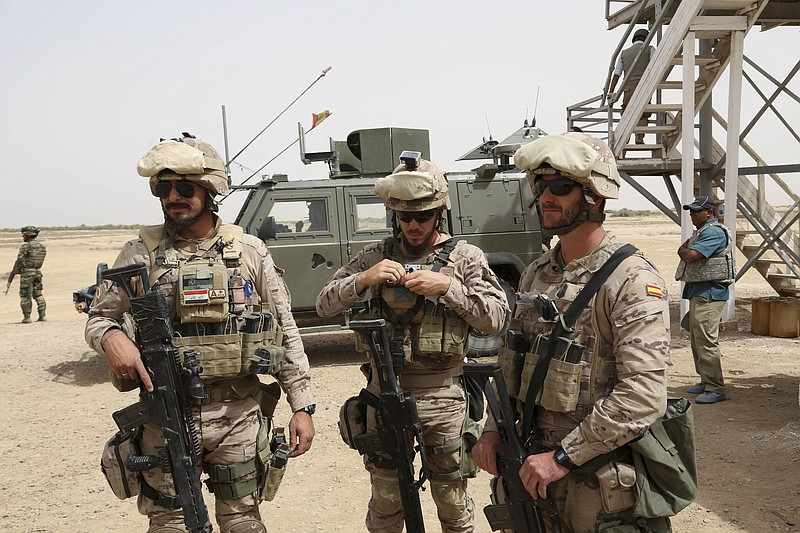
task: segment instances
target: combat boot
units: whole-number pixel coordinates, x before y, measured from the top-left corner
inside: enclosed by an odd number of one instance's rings
[[[45,322],[46,320],[45,312],[40,310],[38,320],[40,322]]]
[[[31,323],[31,320],[30,315],[24,315],[23,319],[22,319],[21,323]]]

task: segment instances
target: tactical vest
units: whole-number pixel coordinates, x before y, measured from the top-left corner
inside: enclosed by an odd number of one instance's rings
[[[637,55],[643,46],[643,43],[638,41],[630,47],[622,51],[621,56],[623,66],[623,70],[626,82],[631,81],[636,81],[640,80],[648,64],[649,56],[649,50],[646,50],[641,53],[648,54],[648,57],[643,58],[636,67],[637,68],[633,69],[634,61]]]
[[[680,260],[675,275],[675,280],[690,283],[714,281],[726,285],[735,282],[735,256],[733,248],[733,241],[728,228],[718,222],[708,222],[693,232],[688,241],[689,248],[697,241],[702,231],[713,226],[722,229],[726,237],[726,245],[725,249],[704,259],[690,263]]]
[[[565,426],[565,420],[581,420],[590,414],[596,401],[609,395],[617,382],[616,363],[610,339],[604,339],[596,326],[596,320],[610,320],[601,313],[595,313],[594,307],[597,297],[596,293],[576,321],[569,341],[559,343],[555,354],[549,365],[544,384],[536,399],[536,404],[544,407],[537,412],[539,426],[543,431],[541,445],[550,450],[573,429]],[[510,396],[523,404],[526,400],[536,364],[546,344],[545,340],[553,328],[553,323],[540,321],[541,315],[534,307],[521,305],[518,299],[515,315],[510,322],[506,342],[500,351],[498,361],[502,368]],[[573,281],[563,281],[560,270],[550,279],[545,272],[536,278],[534,286],[526,289],[544,294],[551,298],[560,312],[565,312],[591,277],[588,273]],[[510,340],[514,332],[522,332],[522,322],[533,325],[533,331],[521,335],[521,339]],[[547,258],[541,258],[541,265],[547,265]],[[605,283],[599,292],[606,290]],[[615,250],[610,248],[608,256]]]
[[[44,245],[35,241],[29,241],[24,244],[25,249],[23,250],[22,259],[20,266],[21,269],[26,270],[39,270],[43,264],[46,254],[46,249]]]
[[[191,349],[199,351],[198,359],[203,369],[201,376],[204,382],[212,379],[229,378],[247,374],[257,350],[264,347],[272,357],[272,366],[276,373],[284,354],[282,346],[283,332],[268,309],[263,309],[254,285],[254,275],[242,259],[242,227],[222,223],[215,237],[206,241],[209,246],[188,257],[180,257],[161,226],[149,226],[141,229],[139,235],[149,251],[150,261],[149,279],[164,290],[172,316],[173,328],[176,333],[172,344],[182,352]]]
[[[419,373],[435,371],[459,375],[467,348],[470,326],[451,309],[442,303],[435,303],[401,286],[384,283],[375,288],[365,310],[357,315],[357,319],[368,318],[386,318],[390,339],[402,334],[404,351],[403,367],[405,373]],[[450,240],[443,247],[427,264],[413,265],[414,269],[434,270],[453,278],[455,271],[455,258],[459,257],[454,240]],[[395,258],[393,251],[393,238],[389,237],[383,241],[383,258]],[[356,350],[369,355],[369,347],[356,336]]]

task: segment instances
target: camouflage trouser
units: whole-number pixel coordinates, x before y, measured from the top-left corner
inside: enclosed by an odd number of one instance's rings
[[[462,533],[474,531],[476,526],[473,501],[467,493],[467,481],[458,475],[462,462],[460,446],[446,453],[432,453],[431,448],[448,446],[460,442],[462,430],[466,415],[466,399],[463,387],[459,382],[442,387],[419,389],[405,389],[416,398],[418,413],[423,429],[424,442],[428,451],[428,462],[431,478],[429,482],[431,495],[437,507],[442,533]],[[400,533],[404,526],[403,513],[396,471],[379,468],[365,458],[365,465],[371,475],[372,493],[365,522],[366,528],[372,533]],[[374,431],[376,423],[374,409],[369,409],[367,431]],[[377,391],[371,384],[369,390],[377,395]]]
[[[19,290],[20,306],[24,316],[30,316],[32,309],[32,298],[37,302],[37,311],[40,317],[44,316],[46,308],[46,303],[43,294],[43,290],[42,275],[40,271],[34,272],[23,272],[20,276],[20,286]]]
[[[564,478],[547,486],[550,496],[555,500],[559,515],[562,533],[671,533],[669,518],[646,519],[634,517],[631,508],[608,513],[603,509],[603,500],[598,480],[594,472],[583,472],[579,470],[569,474]],[[552,531],[551,524],[545,519],[546,528],[548,532]]]
[[[253,458],[256,453],[257,437],[260,426],[259,415],[260,407],[253,398],[224,402],[214,402],[194,410],[194,420],[204,454],[203,459],[206,463],[227,465],[244,462]],[[258,494],[254,493],[235,500],[226,500],[216,499],[216,520],[221,530],[225,532],[225,525],[238,518],[246,516],[260,520]],[[155,504],[152,500],[140,495],[138,501],[139,511],[150,519],[151,528],[160,525],[168,525],[184,531],[181,509],[166,509]],[[175,495],[170,474],[164,474],[159,467],[143,472],[144,481],[158,492]],[[164,440],[158,427],[145,424],[140,446],[143,454],[157,454],[156,448],[164,446]],[[198,474],[202,468],[198,465]]]

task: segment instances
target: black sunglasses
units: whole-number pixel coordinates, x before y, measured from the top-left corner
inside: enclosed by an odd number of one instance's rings
[[[409,223],[415,220],[419,223],[424,223],[432,219],[436,214],[438,210],[434,209],[430,210],[416,212],[400,211],[395,212],[397,216],[403,223]]]
[[[542,195],[545,189],[549,188],[551,193],[556,196],[564,196],[570,193],[575,187],[580,185],[578,183],[570,179],[557,179],[548,181],[540,178],[534,182],[534,187],[536,191],[537,195]]]
[[[195,184],[187,181],[177,181],[172,180],[168,181],[159,181],[155,186],[155,195],[161,199],[169,198],[173,185],[182,198],[190,198],[194,196],[196,188]]]

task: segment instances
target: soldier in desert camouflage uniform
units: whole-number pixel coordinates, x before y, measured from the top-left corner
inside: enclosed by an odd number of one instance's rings
[[[462,370],[469,330],[473,328],[494,334],[502,329],[508,313],[506,296],[480,249],[463,241],[455,242],[441,227],[443,211],[450,208],[446,179],[440,169],[426,160],[399,165],[391,175],[376,180],[375,191],[393,212],[394,235],[381,242],[367,245],[345,266],[339,269],[318,296],[316,308],[320,316],[334,316],[361,302],[368,302],[368,310],[358,318],[386,318],[389,324],[392,316],[411,317],[405,326],[393,326],[389,336],[395,335],[395,327],[401,327],[406,351],[399,379],[402,389],[416,398],[429,463],[431,494],[436,505],[443,532],[471,532],[476,528],[473,503],[467,492],[467,478],[474,475],[471,459],[467,459],[462,434],[467,422],[467,397],[463,383]],[[364,455],[365,465],[371,475],[372,493],[366,518],[366,527],[371,532],[400,532],[403,528],[403,515],[396,471],[379,467],[369,455]],[[378,378],[373,375],[367,388],[372,393],[379,394]],[[370,407],[367,431],[375,431],[375,411]],[[417,271],[407,272],[407,264],[423,265]],[[437,272],[432,267],[437,263],[443,266]],[[360,350],[370,356],[361,345]]]
[[[224,224],[216,214],[215,195],[228,193],[228,182],[221,156],[208,144],[185,134],[182,138],[163,141],[152,148],[138,163],[138,173],[150,179],[151,192],[160,199],[166,224],[142,228],[138,239],[127,242],[114,263],[115,268],[143,261],[149,268],[149,281],[165,290],[175,331],[183,335],[183,341],[203,334],[196,331],[201,325],[212,331],[218,325],[195,316],[180,280],[200,278],[205,270],[226,281],[222,289],[214,291],[222,297],[222,314],[232,319],[223,323],[241,333],[242,320],[256,312],[270,313],[278,325],[275,344],[285,348],[285,361],[275,376],[286,394],[294,414],[289,422],[291,457],[308,451],[315,432],[311,416],[314,410],[309,365],[295,321],[291,315],[289,294],[265,244],[233,225]],[[260,460],[254,460],[267,443],[260,428],[266,424],[258,399],[262,386],[257,376],[238,366],[221,376],[215,369],[223,367],[204,363],[214,353],[202,347],[198,357],[204,366],[201,377],[209,400],[193,411],[203,453],[203,470],[209,475],[216,500],[216,517],[222,533],[267,532],[258,511],[263,487],[255,487],[254,480],[266,474]],[[86,328],[86,341],[107,359],[118,380],[137,379],[150,391],[153,385],[143,365],[139,349],[121,329],[128,309],[127,296],[115,285],[106,282],[98,287],[95,305],[91,308]],[[143,472],[144,481],[152,490],[139,496],[139,510],[150,518],[150,532],[167,533],[186,531],[180,509],[164,508],[155,502],[164,494],[174,494],[170,477],[157,468]],[[145,424],[141,444],[143,454],[153,454],[165,442],[158,428]],[[217,335],[223,337],[236,339],[238,335]]]
[[[13,268],[13,272],[20,276],[20,287],[19,291],[20,305],[23,315],[22,323],[31,323],[32,299],[37,302],[38,321],[46,321],[46,302],[43,296],[43,288],[41,268],[46,255],[46,248],[43,244],[35,240],[39,233],[39,228],[32,226],[21,227],[24,243],[19,249],[18,256]]]
[[[667,367],[669,363],[669,318],[665,283],[653,265],[638,252],[624,260],[604,283],[574,324],[573,340],[586,347],[578,364],[578,378],[574,383],[577,406],[537,406],[535,422],[541,433],[529,449],[530,454],[520,470],[520,478],[534,498],[552,496],[556,502],[563,531],[580,532],[612,531],[620,533],[640,531],[669,532],[669,518],[642,519],[632,515],[634,470],[626,443],[638,437],[665,413],[667,394]],[[515,166],[526,170],[536,198],[535,203],[544,233],[560,237],[557,245],[527,267],[519,285],[520,296],[508,330],[521,330],[529,340],[550,332],[553,323],[544,321],[534,306],[525,304],[533,293],[548,295],[563,313],[583,287],[622,244],[603,227],[605,199],[618,198],[620,179],[612,153],[603,142],[581,132],[543,137],[519,149],[515,155]],[[499,359],[518,413],[522,413],[531,373],[515,374],[514,352],[503,348]],[[477,464],[495,475],[499,437],[491,418],[473,452]],[[542,397],[549,395],[545,384]]]

